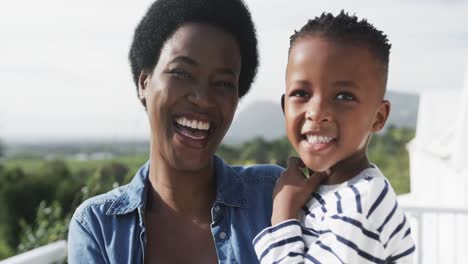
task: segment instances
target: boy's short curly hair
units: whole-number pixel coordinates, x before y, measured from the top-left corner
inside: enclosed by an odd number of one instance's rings
[[[316,35],[321,36],[346,43],[353,43],[366,45],[376,57],[380,60],[388,71],[389,57],[391,46],[387,37],[383,32],[377,29],[365,19],[360,20],[354,15],[350,15],[343,10],[336,16],[330,13],[324,13],[320,16],[308,21],[300,30],[295,32],[290,38],[290,50],[297,39],[307,35]]]
[[[160,52],[166,40],[182,25],[189,22],[197,22],[210,24],[220,28],[233,35],[236,40],[237,40],[241,56],[241,70],[239,78],[239,89],[238,96],[242,97],[248,92],[256,74],[259,62],[257,47],[257,38],[255,29],[250,12],[242,0],[157,0],[150,7],[136,28],[129,53],[129,57],[133,79],[137,87],[138,93],[138,82],[139,76],[142,71],[152,71],[156,65],[160,56]],[[141,102],[145,105],[144,101]]]

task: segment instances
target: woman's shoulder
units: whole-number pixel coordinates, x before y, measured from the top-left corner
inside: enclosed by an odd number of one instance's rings
[[[268,182],[275,183],[280,174],[285,170],[282,167],[274,164],[259,164],[237,165],[231,165],[226,163],[221,157],[215,156],[215,169],[217,174],[222,175],[229,175],[237,180],[244,182]]]
[[[130,183],[116,188],[105,193],[89,198],[79,205],[74,214],[73,218],[83,221],[86,217],[90,218],[99,219],[106,217],[104,216],[120,215],[128,213],[143,205],[144,196],[146,187],[147,179],[148,163],[145,163],[138,171]]]
[[[240,179],[241,178],[245,181],[249,182],[262,181],[270,181],[275,183],[277,179],[284,170],[284,168],[280,166],[272,164],[255,164],[253,165],[235,165],[230,167],[239,175]]]
[[[122,195],[123,195],[128,187],[128,185],[124,185],[111,190],[106,193],[102,194],[89,198],[80,204],[75,211],[73,218],[75,218],[82,221],[90,215],[97,216],[103,216],[109,213],[113,206],[113,204],[120,200]]]

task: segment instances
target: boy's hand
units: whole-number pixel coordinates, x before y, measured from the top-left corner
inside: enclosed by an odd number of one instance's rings
[[[288,162],[288,167],[280,176],[275,186],[273,193],[273,204],[272,225],[275,225],[281,222],[291,219],[297,219],[299,211],[306,202],[310,199],[311,195],[325,178],[326,177],[326,173],[313,172],[309,170],[310,177],[306,178],[300,169],[305,167],[304,163],[298,157],[289,157]]]

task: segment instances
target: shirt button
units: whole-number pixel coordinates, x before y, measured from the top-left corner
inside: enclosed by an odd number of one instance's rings
[[[226,234],[225,232],[220,232],[219,236],[221,240],[222,239],[225,239],[227,235]]]

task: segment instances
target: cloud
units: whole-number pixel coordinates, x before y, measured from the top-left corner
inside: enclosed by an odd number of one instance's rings
[[[136,98],[127,59],[127,54],[134,28],[152,1],[94,0],[71,1],[51,0],[27,1],[1,1],[0,6],[0,59],[0,137],[28,137],[40,134],[46,137],[72,137],[80,134],[126,136],[133,135],[144,126],[146,117]],[[261,64],[258,77],[251,92],[241,104],[241,108],[255,100],[277,100],[283,91],[289,36],[309,19],[325,11],[337,13],[342,9],[366,18],[387,34],[393,44],[390,69],[389,89],[402,91],[419,92],[430,89],[458,89],[462,87],[465,66],[468,61],[468,1],[366,1],[246,0],[257,26],[261,57]]]

